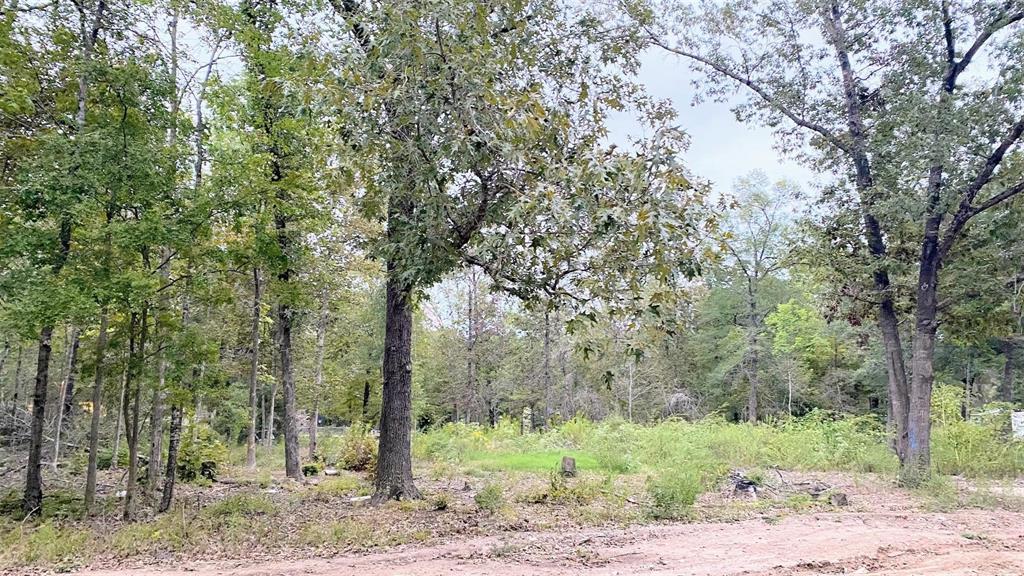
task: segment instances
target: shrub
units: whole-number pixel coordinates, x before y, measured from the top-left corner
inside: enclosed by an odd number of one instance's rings
[[[652,515],[656,518],[668,519],[682,517],[693,504],[703,488],[700,474],[694,471],[685,471],[663,472],[649,478],[647,482],[647,490],[652,502]]]
[[[474,496],[474,500],[479,508],[488,512],[493,513],[505,505],[504,490],[499,484],[493,483],[488,483]]]
[[[340,436],[330,436],[323,438],[320,442],[320,448],[323,461],[328,465],[334,466],[353,471],[367,471],[372,473],[376,467],[378,439],[371,434],[370,425],[357,422],[353,424]]]
[[[198,428],[193,431],[192,427],[184,433],[179,453],[177,470],[179,478],[187,482],[195,481],[201,478],[210,482],[215,481],[219,470],[228,462],[229,452],[212,428],[204,424],[199,424]]]

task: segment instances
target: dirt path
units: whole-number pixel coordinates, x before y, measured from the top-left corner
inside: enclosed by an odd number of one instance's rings
[[[202,563],[166,568],[79,572],[84,576],[324,576],[559,575],[611,576],[636,574],[686,576],[739,575],[806,576],[818,574],[862,574],[902,576],[1018,576],[1024,573],[1024,514],[974,510],[945,514],[853,513],[794,515],[773,524],[758,519],[728,524],[679,524],[560,533],[520,533],[458,541],[435,546],[400,548],[388,553],[255,563],[235,562]]]

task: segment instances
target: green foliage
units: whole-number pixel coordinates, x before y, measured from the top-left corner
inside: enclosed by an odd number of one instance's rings
[[[26,527],[19,524],[13,524],[5,528],[0,528],[0,568],[37,565],[46,566],[58,572],[63,572],[80,565],[88,560],[88,546],[90,539],[89,533],[74,526],[63,526],[51,521],[46,521],[39,525]]]
[[[474,501],[480,509],[493,514],[505,505],[505,499],[504,488],[498,483],[489,482],[482,487],[474,496]]]
[[[651,513],[655,518],[666,519],[678,518],[684,516],[704,488],[700,472],[692,469],[675,470],[662,472],[649,478],[647,482],[647,490],[652,502],[651,507]]]
[[[932,408],[933,429],[932,434],[932,459],[935,470],[941,474],[956,474],[971,477],[989,478],[1014,477],[1024,473],[1024,443],[1010,439],[1009,411],[1004,404],[988,405],[982,408],[978,417],[968,421],[963,420],[961,413],[965,392],[960,386],[937,386],[933,393]]]
[[[325,436],[318,441],[318,448],[324,463],[330,466],[337,466],[343,469],[353,471],[366,471],[373,472],[376,467],[378,444],[378,439],[371,434],[371,428],[368,424],[357,422],[349,426],[342,435],[334,436]]]
[[[223,444],[215,431],[206,424],[195,424],[184,431],[178,458],[178,475],[183,481],[190,482],[200,480],[207,482],[215,481],[218,473],[228,462],[229,454],[227,447]]]

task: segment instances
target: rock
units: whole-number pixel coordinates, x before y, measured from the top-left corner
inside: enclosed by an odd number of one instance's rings
[[[561,475],[564,477],[575,477],[577,473],[575,458],[567,456],[563,456],[561,463]]]
[[[325,469],[324,470],[324,475],[327,476],[338,476],[339,474],[338,470],[336,468],[330,467]]]
[[[834,492],[829,497],[829,501],[831,505],[839,507],[846,507],[849,503],[848,497],[845,493],[839,492]]]

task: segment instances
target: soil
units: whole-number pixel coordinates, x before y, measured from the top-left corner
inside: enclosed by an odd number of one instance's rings
[[[732,523],[665,524],[633,528],[531,533],[475,538],[435,545],[401,548],[387,553],[254,563],[242,561],[188,564],[184,566],[79,572],[84,576],[160,575],[165,576],[247,576],[324,575],[392,576],[489,575],[625,575],[630,574],[692,576],[733,575],[804,576],[822,574],[864,574],[898,576],[1011,576],[1024,574],[1024,515],[1015,512],[970,510],[951,513],[847,512],[792,515],[775,522],[756,519]]]

